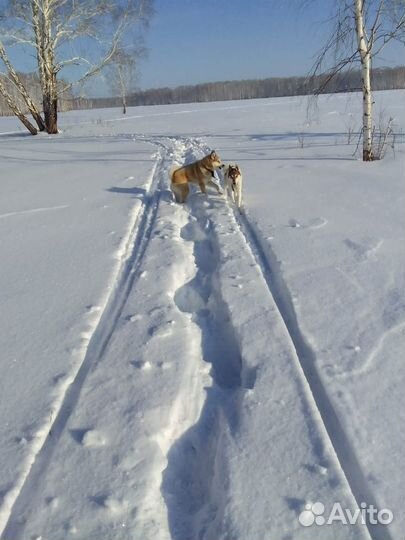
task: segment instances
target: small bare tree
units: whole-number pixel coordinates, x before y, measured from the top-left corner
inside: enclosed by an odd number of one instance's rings
[[[363,161],[371,161],[375,159],[373,148],[373,106],[371,77],[372,61],[391,40],[403,38],[405,26],[405,0],[338,0],[336,5],[335,22],[331,36],[319,55],[312,72],[313,77],[323,72],[325,63],[332,66],[326,73],[316,91],[317,94],[323,92],[331,80],[341,71],[359,62],[361,66],[363,103],[363,120],[362,124],[363,148]]]
[[[120,96],[122,104],[122,110],[123,114],[126,114],[127,106],[127,96],[133,85],[135,80],[136,70],[136,62],[138,58],[142,53],[141,47],[129,52],[127,50],[121,49],[117,51],[111,64],[107,71],[108,82],[113,94]]]
[[[0,29],[7,45],[17,45],[30,46],[34,49],[39,77],[41,85],[44,122],[47,132],[53,134],[58,132],[57,122],[58,96],[75,83],[83,83],[100,72],[113,61],[115,55],[136,26],[147,22],[152,12],[152,0],[64,0],[6,0],[4,8],[0,9]],[[68,85],[58,85],[58,79],[62,70],[70,67],[70,81]],[[17,81],[11,75],[11,69],[8,65],[9,76],[18,87]],[[71,74],[75,68],[76,78]],[[80,51],[76,53],[75,46],[79,47]]]

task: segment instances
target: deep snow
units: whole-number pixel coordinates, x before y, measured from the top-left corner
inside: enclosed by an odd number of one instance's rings
[[[295,98],[130,109],[125,118],[116,110],[82,111],[63,115],[59,137],[29,137],[14,132],[13,119],[0,119],[0,140],[1,184],[0,215],[1,271],[0,524],[4,539],[33,538],[218,539],[399,538],[404,527],[402,436],[404,368],[401,359],[404,342],[404,145],[401,137],[383,161],[365,165],[352,156],[357,140],[347,143],[347,131],[360,109],[359,95],[323,97],[315,118],[308,124],[305,99]],[[209,149],[214,147],[225,161],[239,162],[244,172],[244,211],[241,215],[211,191],[207,199],[195,193],[184,207],[172,203],[166,174],[173,162],[192,161]],[[390,527],[369,525],[301,525],[298,516],[317,500],[325,505],[325,517],[335,501],[353,512],[363,502],[395,513]],[[377,108],[394,117],[398,134],[405,125],[404,91],[377,93]]]

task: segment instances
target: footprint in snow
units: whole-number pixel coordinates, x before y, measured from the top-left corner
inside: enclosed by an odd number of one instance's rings
[[[138,314],[134,314],[132,315],[128,315],[125,320],[129,322],[135,323],[136,322],[142,319],[142,315]]]
[[[59,501],[58,497],[47,497],[45,500],[47,506],[52,510],[54,510],[58,508],[59,506]]]
[[[301,223],[297,220],[293,218],[289,220],[289,225],[291,228],[312,229],[318,229],[324,227],[328,222],[329,221],[325,218],[321,217],[316,217],[304,223]]]
[[[205,302],[198,290],[188,283],[183,286],[179,288],[176,292],[174,296],[174,301],[179,310],[186,313],[195,313],[205,308]]]
[[[383,240],[381,239],[367,237],[362,239],[358,242],[354,241],[349,238],[344,240],[344,244],[352,251],[355,257],[359,262],[367,260],[371,256],[377,252],[383,243]]]
[[[300,223],[296,220],[294,219],[290,219],[289,222],[289,226],[293,228],[299,228],[301,227]]]
[[[312,219],[308,222],[307,227],[312,229],[316,229],[324,227],[328,222],[329,221],[325,218],[321,217],[317,217]]]
[[[158,367],[163,370],[166,370],[171,368],[171,363],[166,361],[162,361],[158,363]]]
[[[361,351],[361,347],[358,345],[349,345],[345,347],[347,348],[345,349],[352,351],[356,353],[359,353]]]
[[[91,497],[91,501],[96,504],[99,510],[103,509],[113,514],[120,514],[128,510],[128,500],[116,498],[111,495],[99,495],[97,496]]]
[[[75,429],[69,431],[73,439],[84,447],[88,448],[105,446],[107,442],[107,438],[101,431],[94,429]]]
[[[129,363],[137,369],[144,371],[148,371],[152,369],[152,364],[148,361],[132,361]]]
[[[162,338],[171,335],[173,332],[173,327],[175,323],[175,321],[174,320],[170,320],[160,325],[156,325],[149,328],[148,332],[151,337],[160,338]]]
[[[157,313],[159,314],[157,315],[164,314],[164,306],[162,306],[158,305],[150,309],[150,310],[148,313],[149,317],[150,316]]]
[[[88,448],[105,446],[107,442],[105,435],[101,432],[97,430],[88,430],[84,435],[82,439],[82,444],[83,446]]]
[[[149,371],[156,367],[157,366],[158,368],[162,370],[166,370],[170,368],[171,367],[171,363],[166,361],[161,361],[154,365],[151,362],[147,361],[131,361],[130,364],[137,369],[141,370],[142,371]]]
[[[101,308],[100,306],[96,305],[87,305],[86,308],[86,310],[88,314],[92,314],[100,312]]]
[[[191,221],[185,225],[181,230],[180,234],[181,238],[187,241],[201,241],[205,239],[206,235],[199,224],[195,221]]]
[[[57,386],[63,383],[64,383],[67,378],[67,374],[64,372],[62,372],[58,374],[54,376],[53,376],[52,380],[53,384]]]

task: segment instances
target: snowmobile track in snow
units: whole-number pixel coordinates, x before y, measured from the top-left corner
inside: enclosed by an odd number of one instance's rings
[[[268,244],[264,251],[261,241],[246,215],[235,210],[235,218],[244,237],[254,256],[285,325],[295,350],[305,378],[341,468],[357,504],[366,503],[368,508],[373,505],[376,509],[380,507],[374,496],[351,443],[342,425],[316,367],[316,354],[308,344],[300,329],[289,290],[280,271],[276,256]],[[387,528],[381,525],[366,524],[371,538],[375,540],[391,540],[391,536]]]
[[[262,274],[269,291],[276,305],[297,356],[302,372],[302,376],[321,419],[327,436],[334,450],[340,467],[353,496],[360,508],[361,503],[379,508],[378,504],[367,479],[358,460],[354,449],[342,425],[316,367],[316,354],[307,342],[299,326],[290,293],[279,268],[279,264],[274,253],[267,244],[264,250],[261,239],[245,214],[235,209],[234,216],[240,232],[244,239],[247,248],[251,251]],[[178,138],[187,148],[185,158],[191,160],[197,158],[198,154],[207,153],[210,149],[200,141],[184,138]],[[367,523],[368,531],[372,540],[391,540],[391,536],[386,527]],[[159,143],[168,150],[164,142]]]
[[[251,251],[262,274],[270,293],[273,298],[295,350],[307,387],[322,420],[327,435],[335,452],[340,467],[356,502],[360,508],[361,503],[366,503],[367,507],[380,508],[358,460],[354,449],[342,425],[316,367],[316,354],[307,342],[299,326],[290,293],[279,268],[279,264],[275,255],[268,244],[264,250],[260,238],[244,212],[234,209],[234,216],[247,246]],[[387,528],[383,525],[366,523],[368,531],[372,540],[391,540],[391,536]],[[195,154],[205,154],[211,149],[197,140],[185,140],[190,145],[189,152],[191,158]]]
[[[208,148],[199,141],[187,138],[139,138],[161,149],[161,154],[156,162],[149,191],[145,196],[129,238],[126,252],[118,276],[100,320],[92,335],[86,354],[71,383],[62,397],[59,408],[49,426],[49,436],[45,433],[36,453],[33,454],[24,474],[18,479],[13,498],[8,504],[9,510],[0,515],[0,538],[11,539],[17,536],[18,528],[18,509],[26,504],[33,495],[38,481],[45,472],[62,433],[79,399],[82,388],[90,371],[100,362],[111,340],[130,291],[139,275],[159,206],[164,173],[164,155],[171,156],[172,142],[179,141],[189,146],[185,157],[192,158],[194,153],[204,152]],[[307,343],[300,329],[289,292],[282,275],[275,254],[266,246],[264,250],[261,239],[246,216],[235,211],[234,216],[247,247],[252,252],[285,325],[301,366],[303,378],[313,399],[349,487],[359,506],[363,502],[370,505],[378,506],[352,446],[336,413],[316,367],[315,353]],[[223,372],[225,382],[233,380],[233,384],[220,384],[221,374],[221,370],[215,382],[220,387],[213,399],[204,405],[210,415],[212,404],[226,405],[233,394],[237,395],[240,385],[238,373]],[[217,421],[207,444],[212,447],[208,453],[211,468],[213,459],[219,450],[220,443],[214,444],[221,431],[221,427]],[[392,540],[389,532],[383,527],[368,525],[370,536],[373,540]],[[170,484],[171,475],[182,472],[177,463],[176,448],[172,448],[172,454],[169,458],[169,469],[166,473],[166,483]],[[201,522],[210,515],[209,511],[196,522],[185,515],[185,528],[195,533],[201,532]],[[205,269],[197,263],[202,278],[207,278],[209,295],[213,290],[214,269]],[[190,475],[198,480],[205,463],[196,457]],[[213,494],[212,478],[209,477],[204,484],[204,497],[209,499]],[[195,242],[195,254],[198,263],[198,248],[204,246],[193,238],[187,238],[187,228],[183,227],[183,239]],[[168,511],[177,522],[179,507]],[[186,432],[177,443],[189,443]],[[194,216],[201,225],[205,216]],[[181,304],[186,296],[178,294],[177,299]],[[184,512],[184,501],[177,500],[182,508]],[[3,524],[5,528],[4,538],[1,534]],[[186,305],[184,311],[194,311]],[[194,501],[195,495],[192,491],[189,495]],[[166,492],[164,480],[162,488]],[[191,431],[197,427],[193,425]]]
[[[18,519],[14,521],[14,513],[16,509],[30,499],[38,481],[44,473],[52,458],[52,454],[58,443],[60,437],[79,399],[82,387],[89,373],[102,358],[108,346],[126,302],[129,293],[140,272],[140,268],[150,239],[150,235],[156,216],[162,192],[161,188],[165,174],[164,161],[164,155],[160,150],[150,176],[151,180],[149,190],[144,196],[142,203],[129,236],[122,262],[114,285],[111,291],[100,319],[91,337],[83,360],[72,377],[72,381],[61,398],[59,408],[55,410],[47,431],[37,445],[37,451],[31,454],[25,468],[25,474],[21,474],[8,496],[6,508],[0,509],[0,539],[10,539],[15,537],[18,529]],[[161,149],[162,145],[154,144]]]
[[[197,274],[176,291],[175,302],[179,310],[191,314],[193,322],[201,333],[201,354],[205,362],[210,365],[210,376],[213,384],[205,390],[206,396],[200,412],[188,429],[181,434],[171,445],[167,454],[167,466],[162,475],[161,492],[167,507],[170,533],[173,540],[220,537],[217,527],[221,524],[223,508],[220,498],[221,490],[220,486],[226,484],[226,465],[222,460],[221,450],[224,437],[238,421],[239,406],[245,383],[242,376],[242,360],[239,347],[227,311],[227,307],[216,284],[216,274],[220,256],[211,231],[211,226],[201,195],[190,195],[188,202],[189,221],[182,229],[181,236],[185,241],[193,243],[193,253]]]

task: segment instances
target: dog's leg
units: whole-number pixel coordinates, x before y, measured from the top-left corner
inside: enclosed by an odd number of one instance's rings
[[[184,203],[186,200],[189,192],[189,188],[188,184],[172,184],[171,187],[177,203]]]
[[[232,182],[233,182],[231,179],[230,187],[231,199],[234,204],[235,204],[235,187]]]
[[[237,187],[237,198],[236,203],[239,209],[241,208],[242,204],[242,177],[240,177]]]
[[[227,193],[227,199],[233,201],[233,193],[232,188],[230,182],[228,182],[227,185],[226,189]]]
[[[225,196],[227,201],[228,201],[230,197],[229,182],[228,183],[225,179]]]
[[[203,194],[206,194],[206,186],[204,181],[198,181],[200,189]]]
[[[188,197],[190,189],[188,182],[187,184],[184,184],[182,188],[182,198],[183,198],[182,202],[185,203]]]

